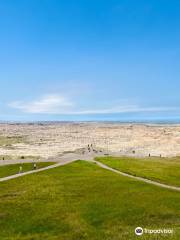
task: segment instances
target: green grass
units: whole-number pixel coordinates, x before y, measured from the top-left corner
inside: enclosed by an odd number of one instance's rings
[[[143,158],[121,157],[103,157],[101,158],[95,158],[99,161],[111,167],[130,174],[146,178],[171,185],[180,186],[180,159],[179,157],[175,158]]]
[[[5,240],[39,240],[43,239],[48,240],[123,240],[146,239],[172,239],[176,240],[180,239],[180,193],[173,191],[164,189],[131,179],[119,175],[103,169],[94,164],[80,161],[71,164],[35,174],[29,175],[0,184],[0,239]],[[149,228],[174,228],[174,235],[170,238],[167,236],[156,236],[144,235],[140,238],[135,236],[134,229],[138,226]]]
[[[12,175],[19,173],[19,167],[22,166],[23,173],[24,172],[25,172],[33,170],[33,164],[31,163],[24,163],[22,164],[13,164],[2,166],[0,166],[0,178]],[[52,164],[55,164],[51,162],[41,162],[37,163],[37,169],[42,168],[48,166]]]

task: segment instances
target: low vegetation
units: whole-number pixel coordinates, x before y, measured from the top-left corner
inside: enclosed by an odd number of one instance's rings
[[[174,158],[148,158],[142,158],[122,157],[101,157],[95,159],[111,167],[116,169],[133,175],[142,177],[147,178],[153,180],[171,185],[180,186],[180,157]]]
[[[139,226],[153,229],[162,228],[173,228],[174,232],[173,236],[163,235],[153,236],[145,234],[139,238],[144,239],[172,239],[176,240],[180,239],[180,193],[144,183],[122,176],[101,168],[95,164],[82,161],[78,161],[71,164],[15,179],[5,182],[0,183],[0,239],[7,240],[39,240],[41,239],[52,240],[130,240],[139,239],[134,232],[135,227]]]

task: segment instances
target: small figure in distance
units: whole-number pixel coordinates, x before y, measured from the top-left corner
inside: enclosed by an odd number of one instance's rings
[[[22,173],[22,166],[20,165],[19,169],[19,173]]]
[[[37,168],[37,164],[35,162],[33,165],[33,170],[36,170]]]
[[[161,153],[160,155],[160,159],[162,157]]]
[[[151,154],[149,152],[149,157],[151,157]]]

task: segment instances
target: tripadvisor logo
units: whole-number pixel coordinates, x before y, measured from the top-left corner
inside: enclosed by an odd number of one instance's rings
[[[143,234],[143,229],[141,227],[137,227],[135,230],[135,234],[139,236]]]
[[[144,228],[144,229],[140,227],[137,227],[135,230],[135,234],[139,236],[143,234],[173,234],[173,229],[150,229]]]

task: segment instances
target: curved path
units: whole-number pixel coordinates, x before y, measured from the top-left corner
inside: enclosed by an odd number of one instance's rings
[[[103,168],[116,173],[121,175],[124,176],[140,181],[150,184],[158,186],[164,188],[173,190],[180,191],[180,187],[177,187],[168,185],[161,183],[155,181],[140,177],[134,176],[130,174],[125,173],[110,167],[98,161],[93,160],[92,162],[96,163],[96,164],[102,168]]]
[[[75,160],[65,160],[65,161],[54,164],[40,169],[30,171],[22,173],[20,173],[13,175],[1,178],[0,177],[0,182],[2,182],[12,179],[20,177],[31,174],[36,173],[50,169],[65,165],[77,160],[77,159]]]
[[[0,182],[2,182],[17,178],[23,176],[39,172],[54,168],[65,165],[78,160],[83,159],[86,161],[91,161],[93,160],[95,156],[91,154],[87,154],[85,155],[73,153],[70,153],[62,156],[58,156],[46,159],[46,161],[44,161],[40,160],[35,162],[54,162],[54,164],[40,169],[30,171],[9,176],[1,178],[0,177]],[[0,166],[3,166],[11,164],[15,164],[20,163],[20,164],[33,162],[33,160],[20,159],[21,160],[4,160],[0,161]]]
[[[125,173],[110,167],[98,161],[97,161],[93,159],[97,156],[94,154],[87,154],[83,155],[81,154],[77,154],[71,153],[73,154],[67,154],[63,156],[59,157],[51,158],[52,159],[47,159],[47,161],[55,162],[56,159],[56,163],[52,165],[48,166],[44,168],[39,169],[26,172],[2,178],[0,178],[0,182],[4,182],[5,181],[23,176],[30,174],[39,172],[43,171],[57,167],[65,165],[78,160],[82,159],[86,161],[95,163],[100,167],[107,170],[114,172],[123,176],[127,177],[143,182],[154,185],[164,188],[177,191],[180,191],[180,187],[177,187],[168,185],[151,180],[145,178],[134,176],[130,174]],[[19,161],[25,163],[28,161],[24,160]],[[3,164],[6,165],[7,163]],[[11,164],[13,163],[12,161]]]

